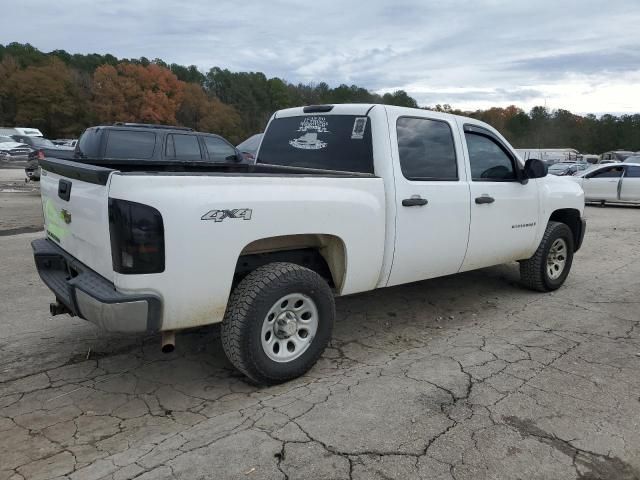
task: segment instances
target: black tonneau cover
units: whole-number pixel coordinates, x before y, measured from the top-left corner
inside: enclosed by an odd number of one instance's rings
[[[286,166],[265,164],[227,163],[199,162],[158,162],[154,165],[150,162],[137,162],[133,160],[126,160],[115,162],[96,161],[95,165],[90,159],[82,159],[82,161],[73,161],[51,158],[40,160],[41,169],[69,178],[76,179],[90,183],[105,185],[111,172],[117,171],[124,174],[145,175],[223,175],[227,174],[236,175],[272,175],[276,176],[295,175],[320,176],[358,178],[373,178],[374,174]]]

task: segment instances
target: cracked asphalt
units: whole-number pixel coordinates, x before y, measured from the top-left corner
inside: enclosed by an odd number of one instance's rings
[[[38,279],[28,245],[39,233],[0,236],[2,256],[0,330],[0,479],[144,480],[159,479],[528,479],[639,479],[640,470],[640,208],[587,207],[589,230],[565,287],[552,294],[533,293],[518,286],[518,267],[512,264],[339,299],[334,339],[317,365],[304,377],[277,387],[259,388],[246,383],[223,356],[217,327],[179,334],[175,353],[161,354],[158,337],[126,337],[102,334],[89,324],[66,316],[48,317],[49,292]]]

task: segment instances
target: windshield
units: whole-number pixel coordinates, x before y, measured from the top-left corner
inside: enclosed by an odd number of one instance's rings
[[[235,147],[242,152],[246,152],[250,153],[255,154],[260,144],[263,134],[256,134],[250,137]]]
[[[307,116],[285,117],[271,121],[264,135],[258,156],[257,163],[361,173],[373,173],[373,163],[371,129],[368,117],[351,115],[305,115]]]
[[[31,137],[32,142],[34,146],[39,147],[55,147],[55,146],[50,140],[39,137]]]
[[[17,143],[15,140],[9,137],[4,136],[0,136],[0,143],[7,143],[11,142],[13,143]]]
[[[640,163],[640,156],[629,156],[631,157],[627,157],[624,161],[626,163]]]

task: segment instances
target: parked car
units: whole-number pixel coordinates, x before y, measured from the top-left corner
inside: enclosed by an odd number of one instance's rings
[[[28,161],[29,157],[33,150],[29,145],[16,141],[12,138],[7,136],[0,136],[0,160],[4,160],[10,162],[23,162]]]
[[[634,155],[634,152],[630,151],[622,150],[618,150],[614,151],[611,151],[603,153],[600,158],[599,164],[604,164],[609,163],[620,162],[624,161],[628,157]]]
[[[235,147],[242,153],[244,159],[250,162],[255,162],[257,150],[263,137],[263,133],[253,135]]]
[[[57,146],[49,140],[42,137],[25,135],[13,135],[10,137],[17,141],[27,144],[34,149],[42,151],[43,155],[46,157],[52,157],[64,159],[73,159],[74,155],[74,149],[70,147]]]
[[[516,151],[524,162],[529,159],[538,159],[543,161],[549,166],[559,162],[575,162],[579,154],[578,150],[571,148],[552,148],[546,149],[525,148],[521,149],[517,149]]]
[[[551,165],[548,169],[548,173],[558,176],[562,176],[573,175],[590,167],[590,164],[585,163],[571,162],[562,162]]]
[[[266,384],[280,383],[304,374],[319,358],[330,339],[335,316],[334,295],[346,295],[519,260],[522,283],[533,290],[552,291],[564,284],[585,231],[583,190],[576,184],[547,174],[545,163],[532,158],[523,164],[509,143],[492,127],[478,120],[425,110],[382,105],[351,104],[301,107],[278,111],[267,126],[255,164],[234,165],[236,173],[228,176],[229,164],[199,164],[197,171],[187,172],[173,162],[131,161],[124,165],[112,152],[100,161],[44,159],[41,184],[46,236],[32,243],[38,273],[57,298],[50,312],[75,314],[109,331],[134,332],[163,331],[163,350],[172,351],[177,330],[221,322],[222,347],[233,364],[253,381]],[[108,146],[114,132],[132,134],[109,126],[106,150],[126,153],[130,143]],[[95,129],[83,135],[78,148],[85,149],[101,137]],[[149,135],[146,151],[152,159],[156,142]],[[185,131],[167,130],[166,135],[185,135]]]
[[[119,123],[114,125],[92,127],[85,130],[78,142],[75,152],[75,158],[80,161],[101,162],[112,164],[160,164],[164,165],[177,164],[181,165],[216,162],[225,163],[242,163],[244,159],[238,150],[223,137],[213,134],[197,132],[185,127],[130,123]]]
[[[74,148],[77,144],[78,139],[56,139],[51,141],[58,146],[62,146]]]
[[[580,162],[592,164],[596,164],[600,161],[600,156],[595,154],[579,154],[577,158],[578,162]]]
[[[590,202],[600,202],[603,206],[606,202],[625,203],[640,203],[640,162],[636,163],[622,163],[618,162],[612,165],[603,165],[582,173],[570,178],[581,186],[585,195],[585,201]]]

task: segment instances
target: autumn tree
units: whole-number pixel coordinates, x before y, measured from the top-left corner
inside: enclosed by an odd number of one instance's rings
[[[96,69],[92,84],[93,99],[92,104],[98,122],[110,123],[115,121],[175,124],[177,110],[182,102],[185,83],[179,80],[169,69],[153,63],[141,64],[120,63],[115,67],[108,65],[104,65]]]

